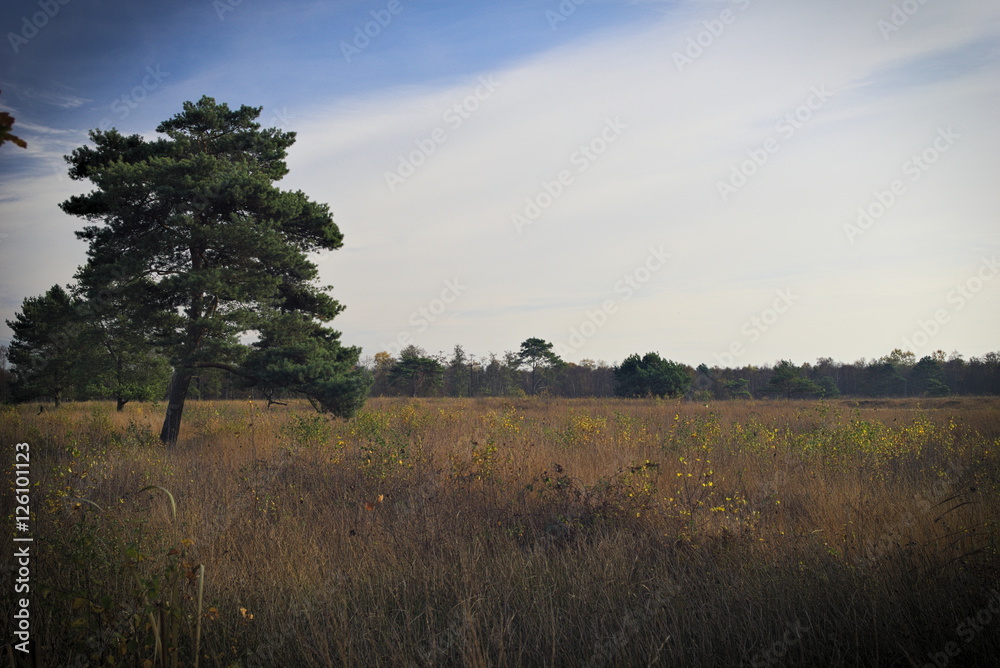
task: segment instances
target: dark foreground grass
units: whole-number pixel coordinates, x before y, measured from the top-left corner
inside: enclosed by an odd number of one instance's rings
[[[198,662],[205,666],[732,666],[811,665],[854,666],[992,665],[1000,652],[1000,562],[998,532],[1000,401],[981,399],[871,402],[731,402],[706,405],[674,402],[536,400],[372,400],[362,414],[349,422],[331,422],[298,405],[267,410],[255,403],[189,403],[180,445],[167,451],[152,436],[163,409],[80,404],[43,412],[6,408],[0,415],[0,438],[7,453],[17,441],[31,444],[35,549],[32,585],[33,631],[44,665],[194,665],[198,617],[202,624]],[[197,610],[198,565],[205,571],[203,610]],[[4,614],[13,609],[11,579],[4,586]],[[174,519],[167,494],[149,484],[169,489],[178,504]]]

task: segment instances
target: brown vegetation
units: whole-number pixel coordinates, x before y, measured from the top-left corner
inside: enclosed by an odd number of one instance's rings
[[[33,590],[37,637],[45,665],[136,665],[157,660],[151,620],[172,615],[181,634],[163,653],[183,665],[193,664],[196,566],[205,565],[201,666],[609,666],[924,665],[945,657],[950,665],[988,665],[1000,652],[1000,558],[998,540],[1000,399],[686,403],[677,401],[532,399],[375,399],[352,421],[332,422],[300,405],[268,408],[260,402],[193,402],[178,448],[165,449],[154,436],[163,409],[131,404],[119,415],[111,404],[75,404],[37,414],[27,406],[0,412],[0,441],[31,443],[37,588]],[[182,593],[181,607],[163,611],[172,586]],[[177,498],[176,522],[167,497],[147,485],[161,485]]]

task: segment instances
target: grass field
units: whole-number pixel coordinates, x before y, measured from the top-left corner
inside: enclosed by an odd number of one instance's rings
[[[270,408],[255,402],[189,402],[179,445],[167,451],[156,440],[163,406],[72,404],[38,413],[37,406],[4,407],[0,413],[0,441],[8,454],[19,441],[30,443],[35,557],[32,585],[33,631],[45,666],[193,666],[196,642],[201,666],[794,666],[987,666],[1000,657],[1000,470],[1000,399],[961,398],[948,400],[690,402],[540,399],[373,399],[356,419],[332,422],[302,405]],[[14,606],[6,577],[4,615]],[[3,500],[4,515],[11,516],[11,492]]]

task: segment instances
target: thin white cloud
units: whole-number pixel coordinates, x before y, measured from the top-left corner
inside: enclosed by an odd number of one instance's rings
[[[62,109],[70,109],[80,107],[91,101],[73,94],[67,87],[57,84],[53,84],[46,88],[32,87],[21,88],[14,91],[19,98],[34,100]]]
[[[673,249],[678,272],[648,285],[646,299],[630,301],[579,353],[617,359],[634,349],[654,347],[646,332],[669,328],[672,338],[655,344],[708,354],[701,342],[739,331],[745,311],[766,307],[774,290],[790,284],[814,291],[833,285],[860,310],[871,305],[870,277],[854,270],[856,251],[844,236],[843,225],[874,191],[898,177],[902,162],[933,139],[936,127],[958,123],[972,140],[956,148],[952,168],[943,162],[858,244],[880,255],[880,276],[900,278],[890,293],[902,307],[878,309],[870,328],[860,327],[845,313],[823,337],[796,338],[794,327],[752,356],[758,363],[778,347],[805,357],[860,349],[871,332],[913,316],[907,295],[936,283],[922,265],[937,252],[900,226],[927,233],[979,236],[993,197],[983,190],[967,192],[966,221],[957,228],[921,211],[949,210],[969,173],[985,167],[995,140],[987,100],[996,100],[995,65],[959,80],[875,91],[881,73],[994,34],[996,22],[973,3],[919,17],[936,22],[932,33],[914,23],[887,45],[877,30],[879,11],[857,3],[848,11],[839,8],[752,6],[687,71],[678,72],[671,56],[701,24],[663,23],[556,50],[494,75],[503,85],[454,131],[441,122],[441,113],[477,86],[474,78],[444,88],[354,100],[316,112],[324,121],[297,126],[303,144],[294,150],[290,181],[332,204],[355,252],[323,262],[349,308],[340,322],[349,340],[354,327],[380,332],[385,340],[407,327],[407,315],[433,298],[436,284],[457,272],[472,284],[461,306],[483,315],[502,310],[503,318],[456,318],[414,335],[429,349],[445,349],[458,341],[470,348],[515,348],[520,340],[540,332],[552,339],[567,338],[569,324],[587,314],[572,295],[587,294],[598,304],[647,246],[663,242]],[[780,150],[727,202],[721,202],[715,185],[770,137],[780,139]],[[574,182],[519,236],[509,219],[567,168]],[[629,127],[583,174],[575,172],[571,156],[615,117]],[[440,126],[447,137],[393,193],[384,178]],[[775,130],[776,123],[822,87],[830,98],[788,138]],[[761,264],[775,266],[774,278],[755,278],[752,291],[743,287]],[[902,245],[919,258],[891,257],[887,250]],[[828,267],[822,278],[811,275],[813,262]],[[376,350],[381,342],[370,338],[359,343]],[[951,255],[943,260],[956,267],[963,258]],[[528,307],[539,300],[551,304],[545,310]]]

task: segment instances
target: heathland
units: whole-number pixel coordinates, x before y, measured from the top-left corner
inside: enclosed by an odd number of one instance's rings
[[[0,408],[0,443],[30,443],[33,546],[32,628],[43,665],[206,666],[720,666],[819,665],[830,666],[991,665],[1000,654],[1000,471],[1000,399],[955,399],[699,402],[609,399],[373,399],[351,420],[332,420],[299,403],[270,407],[258,401],[189,402],[178,444],[165,448],[156,436],[164,407],[130,402],[120,414],[112,403],[70,403],[40,412],[33,405]],[[4,585],[4,614],[14,605]]]

